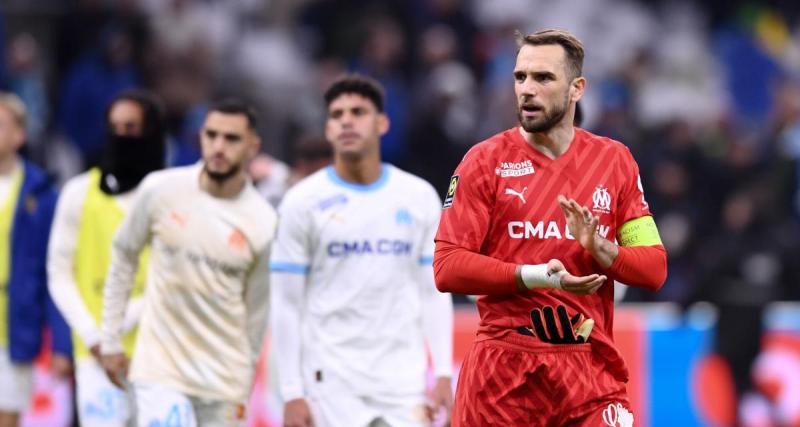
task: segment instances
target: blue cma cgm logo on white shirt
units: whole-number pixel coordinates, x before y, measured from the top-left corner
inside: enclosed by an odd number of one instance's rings
[[[330,242],[327,246],[327,254],[331,257],[340,257],[364,255],[377,255],[400,256],[411,255],[411,250],[412,246],[411,242],[393,239],[378,239],[373,241],[368,240],[354,241],[336,241]]]

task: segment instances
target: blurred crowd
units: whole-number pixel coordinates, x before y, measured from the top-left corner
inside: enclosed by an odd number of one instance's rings
[[[104,138],[104,113],[112,97],[128,87],[146,87],[158,94],[166,108],[169,125],[169,165],[182,165],[198,160],[197,131],[208,102],[221,94],[241,95],[260,106],[265,154],[251,168],[271,201],[277,201],[288,183],[329,155],[321,136],[324,112],[320,91],[344,71],[358,71],[375,77],[387,88],[387,111],[393,124],[381,147],[385,160],[427,178],[443,195],[451,173],[469,146],[516,123],[511,72],[515,56],[514,29],[527,32],[546,27],[566,28],[578,35],[586,45],[585,73],[590,85],[582,102],[584,128],[620,140],[631,148],[641,168],[645,190],[670,255],[668,283],[659,294],[628,290],[627,301],[671,301],[686,305],[698,300],[737,304],[800,299],[800,167],[800,6],[795,2],[696,1],[572,0],[383,0],[1,0],[0,5],[0,85],[22,97],[29,111],[27,155],[63,181],[97,163]]]

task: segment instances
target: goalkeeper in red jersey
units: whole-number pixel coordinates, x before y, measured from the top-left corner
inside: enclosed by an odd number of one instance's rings
[[[453,417],[453,426],[632,426],[633,418],[626,390],[628,371],[613,339],[613,280],[657,291],[666,279],[666,253],[644,197],[637,164],[625,145],[573,126],[576,103],[584,93],[587,80],[582,76],[583,46],[577,38],[565,31],[549,30],[518,36],[519,46],[513,76],[520,126],[498,134],[474,146],[463,159],[451,179],[436,239],[434,266],[438,290],[476,295],[481,320],[477,337],[461,368]]]

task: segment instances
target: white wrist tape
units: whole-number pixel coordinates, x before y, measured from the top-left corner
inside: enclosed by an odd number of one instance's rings
[[[522,281],[528,289],[541,288],[551,288],[562,289],[561,282],[561,276],[566,273],[563,271],[551,274],[549,273],[547,264],[527,265],[522,265],[520,272]]]

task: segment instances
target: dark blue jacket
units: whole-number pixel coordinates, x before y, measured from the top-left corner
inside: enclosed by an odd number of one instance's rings
[[[14,362],[31,362],[41,350],[43,331],[46,327],[50,329],[53,340],[53,351],[70,357],[72,350],[70,330],[51,299],[47,289],[46,259],[49,236],[57,198],[57,194],[49,177],[40,169],[25,160],[25,173],[14,213],[10,243],[11,257],[8,286],[8,341],[10,357]]]

